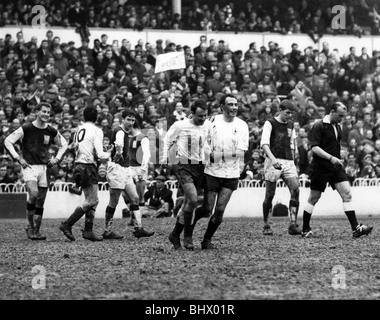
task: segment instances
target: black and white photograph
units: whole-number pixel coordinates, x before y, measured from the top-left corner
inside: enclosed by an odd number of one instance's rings
[[[123,301],[119,306],[140,319],[175,319],[204,318],[248,319],[255,308],[275,313],[276,305],[258,304],[270,301],[315,301],[380,300],[380,200],[380,1],[374,0],[60,0],[0,0],[0,302],[36,300]],[[322,313],[323,307],[309,306]]]

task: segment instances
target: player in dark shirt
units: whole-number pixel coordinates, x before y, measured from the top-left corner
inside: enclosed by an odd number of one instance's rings
[[[276,117],[270,118],[264,123],[263,132],[261,140],[261,146],[266,155],[264,166],[264,170],[266,190],[265,197],[263,204],[263,212],[264,224],[263,235],[272,235],[273,233],[268,220],[270,214],[272,210],[272,202],[275,195],[277,180],[282,178],[290,192],[289,212],[290,220],[288,231],[289,235],[299,235],[301,232],[297,224],[297,218],[299,207],[299,183],[297,170],[294,161],[294,153],[296,148],[295,141],[296,136],[292,119],[294,108],[294,104],[290,101],[286,99],[281,102],[280,107],[280,112]]]
[[[48,177],[48,167],[52,167],[60,161],[67,148],[67,142],[57,130],[52,127],[47,123],[50,119],[51,105],[47,103],[40,103],[36,108],[37,114],[37,118],[32,122],[23,125],[7,137],[4,142],[5,146],[15,160],[19,162],[22,167],[26,188],[29,196],[27,202],[27,213],[28,227],[26,230],[28,238],[34,240],[47,240],[40,232],[45,201],[49,184]],[[52,144],[58,145],[59,149],[56,157],[51,158],[48,151]],[[19,155],[15,149],[14,144],[21,139],[21,155]]]
[[[343,160],[340,159],[340,143],[342,135],[342,131],[340,127],[340,123],[344,118],[347,112],[346,106],[340,102],[336,102],[331,108],[330,113],[314,124],[310,137],[311,148],[313,152],[313,159],[311,165],[310,180],[310,194],[307,203],[304,208],[303,217],[302,237],[311,237],[313,234],[310,227],[310,220],[315,205],[320,198],[326,187],[327,183],[333,188],[337,190],[343,201],[343,208],[351,226],[354,238],[369,234],[373,228],[357,222],[356,214],[351,201],[352,197],[350,187],[349,180],[343,166]]]

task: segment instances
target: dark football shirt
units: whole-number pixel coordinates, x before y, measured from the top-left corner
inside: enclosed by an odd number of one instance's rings
[[[27,163],[33,165],[47,164],[50,157],[48,150],[51,145],[55,143],[54,140],[58,133],[58,131],[49,125],[44,129],[38,128],[31,123],[23,124],[22,127],[24,134],[21,144],[23,156]]]

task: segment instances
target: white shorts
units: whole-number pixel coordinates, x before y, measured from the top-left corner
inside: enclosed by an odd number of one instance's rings
[[[294,160],[281,159],[277,159],[283,168],[279,170],[273,167],[272,162],[269,158],[266,158],[264,164],[264,174],[265,180],[273,182],[275,182],[280,178],[286,179],[287,178],[296,178],[298,177],[297,170],[295,165]]]
[[[115,189],[125,189],[126,186],[130,184],[134,184],[130,167],[124,167],[120,165],[113,162],[109,162],[107,169],[107,173],[106,177],[109,184],[110,188]]]
[[[139,166],[135,167],[130,167],[132,175],[133,180],[136,182],[139,180],[139,175],[140,175],[142,171],[141,172],[141,167]],[[142,180],[146,181],[147,179],[148,174],[147,173],[146,170],[142,176]]]
[[[36,181],[38,187],[48,187],[47,169],[47,165],[29,165],[31,166],[24,169],[22,169],[23,177],[24,181]]]

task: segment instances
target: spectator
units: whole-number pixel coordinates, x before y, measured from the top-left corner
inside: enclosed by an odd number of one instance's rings
[[[168,189],[165,184],[166,178],[160,175],[155,178],[156,182],[152,184],[144,195],[145,201],[149,203],[144,207],[144,215],[153,218],[157,218],[170,217],[174,206],[174,202],[172,196],[172,191]]]

